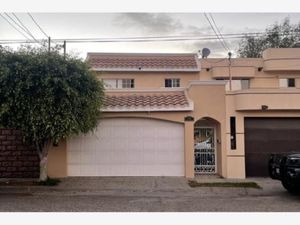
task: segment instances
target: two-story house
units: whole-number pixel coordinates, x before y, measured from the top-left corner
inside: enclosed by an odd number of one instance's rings
[[[49,176],[55,177],[74,176],[183,176],[191,178],[199,174],[215,174],[228,178],[244,178],[248,176],[267,176],[267,165],[268,157],[271,152],[300,151],[300,48],[290,49],[267,49],[261,58],[201,59],[195,54],[146,54],[114,53],[88,53],[87,57],[92,69],[105,84],[106,94],[103,113],[97,130],[93,133],[69,139],[52,149],[49,156]]]

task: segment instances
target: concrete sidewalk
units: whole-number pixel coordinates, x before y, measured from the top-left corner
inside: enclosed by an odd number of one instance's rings
[[[72,177],[61,179],[61,183],[56,186],[0,186],[0,194],[8,193],[41,194],[55,194],[57,193],[66,195],[87,194],[102,194],[125,195],[131,194],[138,195],[148,194],[155,195],[166,195],[176,193],[186,196],[198,195],[209,196],[216,196],[225,194],[230,196],[253,195],[267,195],[279,193],[285,191],[280,182],[272,180],[268,178],[238,179],[224,179],[216,177],[196,177],[194,180],[205,183],[226,182],[256,182],[263,189],[227,187],[196,187],[192,188],[188,184],[189,179],[181,177]]]
[[[75,177],[63,179],[59,185],[54,187],[34,186],[0,186],[0,211],[5,211],[30,212],[34,211],[47,212],[53,211],[58,212],[68,212],[72,211],[81,212],[216,212],[220,211],[224,212],[285,211],[300,211],[300,196],[293,196],[283,189],[280,182],[269,179],[258,178],[250,180],[257,182],[263,189],[246,188],[212,187],[199,187],[191,188],[188,184],[188,180],[184,178],[172,177],[91,177],[79,178]],[[218,179],[210,179],[211,182],[222,182]],[[230,180],[223,179],[222,181],[226,182]],[[202,179],[203,182],[208,180]]]

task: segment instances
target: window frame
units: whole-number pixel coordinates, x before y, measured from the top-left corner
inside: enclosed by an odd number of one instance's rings
[[[181,79],[179,78],[165,78],[165,83],[164,87],[167,88],[180,88],[181,86],[180,87]],[[170,86],[167,86],[167,82],[169,81],[170,82]],[[176,87],[175,85],[176,83]]]
[[[230,149],[232,150],[236,150],[237,146],[236,133],[236,117],[234,116],[230,116]]]
[[[279,88],[296,88],[296,79],[292,77],[286,77],[288,78],[283,77],[279,77]],[[292,86],[290,82],[292,81]]]
[[[133,79],[129,79],[125,78],[127,79],[121,79],[122,83],[122,88],[118,88],[121,89],[133,89],[135,86],[135,80]]]
[[[236,78],[232,78],[232,81],[240,81],[240,87],[241,87],[240,89],[232,90],[233,91],[247,90],[250,89],[250,83],[251,81],[250,80],[252,79],[248,78],[238,78],[234,77]],[[214,80],[222,80],[227,81],[226,85],[225,86],[226,91],[230,91],[229,88],[229,83],[230,79],[228,78],[217,78]],[[247,81],[247,88],[242,88],[245,87],[245,82],[243,85],[243,80],[244,82]]]
[[[295,88],[296,86],[296,82],[295,78],[287,78],[287,87],[290,88]],[[291,84],[290,81],[292,81],[292,85],[289,84]]]
[[[135,88],[135,79],[131,78],[115,78],[113,79],[109,78],[106,78],[102,79],[102,80],[104,84],[105,89],[111,90],[114,89],[131,89]],[[107,88],[105,84],[106,79],[107,80],[113,81],[115,82],[114,87],[110,88]],[[127,83],[125,82],[130,81]]]

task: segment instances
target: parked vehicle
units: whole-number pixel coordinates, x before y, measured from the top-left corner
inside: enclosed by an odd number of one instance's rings
[[[291,193],[300,193],[300,153],[294,153],[292,154],[273,154],[270,156],[269,165],[269,173],[271,178],[274,179],[280,180],[284,188],[288,190]]]

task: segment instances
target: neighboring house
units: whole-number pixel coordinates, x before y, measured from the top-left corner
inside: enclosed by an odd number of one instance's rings
[[[268,157],[271,152],[300,151],[300,49],[267,49],[263,54],[263,58],[254,59],[250,58],[232,59],[198,59],[197,54],[157,54],[89,53],[87,58],[92,68],[104,82],[106,89],[103,114],[97,130],[93,133],[69,139],[50,151],[49,160],[49,176],[55,177],[74,176],[183,176],[191,178],[199,174],[215,174],[229,178],[244,178],[248,176],[267,176],[267,165]]]

